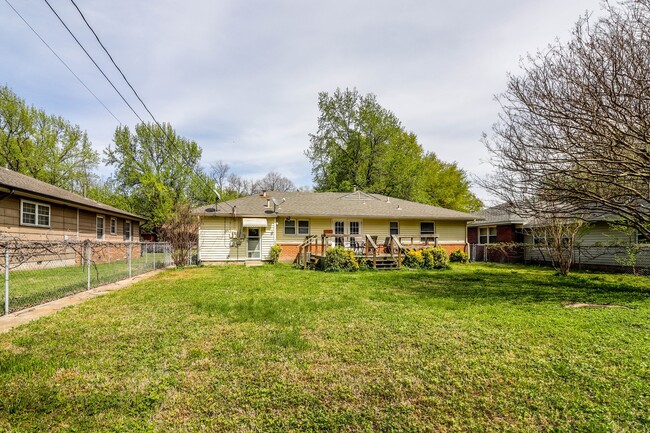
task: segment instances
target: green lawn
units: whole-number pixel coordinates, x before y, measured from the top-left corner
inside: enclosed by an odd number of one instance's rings
[[[10,269],[10,311],[16,311],[73,293],[87,289],[87,267],[79,265],[74,266],[58,267],[38,269]],[[99,263],[95,266],[91,266],[91,288],[129,278],[128,262],[123,260],[106,263]],[[153,257],[156,257],[156,268],[162,267],[164,262],[164,255],[160,253],[156,254],[149,253],[147,257],[133,258],[131,266],[131,275],[133,276],[153,270]],[[0,294],[0,304],[4,305],[4,287]],[[5,311],[0,311],[1,315]]]
[[[650,278],[588,274],[560,277],[548,270],[529,267],[474,264],[459,265],[448,271],[403,271],[336,274],[298,270],[287,266],[239,267],[210,267],[168,271],[149,280],[0,335],[0,430],[27,431],[352,431],[650,431]],[[628,308],[564,308],[570,302],[613,304]]]

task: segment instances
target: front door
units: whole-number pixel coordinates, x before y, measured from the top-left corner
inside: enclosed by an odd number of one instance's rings
[[[334,234],[338,235],[342,235],[345,234],[345,221],[334,221]],[[336,237],[335,240],[335,246],[344,246],[345,241],[343,237]]]
[[[261,252],[260,229],[258,228],[248,228],[247,247],[247,258],[255,258],[257,259],[261,258]]]

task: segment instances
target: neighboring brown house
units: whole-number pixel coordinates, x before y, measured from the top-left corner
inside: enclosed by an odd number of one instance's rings
[[[139,241],[140,233],[139,225],[145,218],[87,198],[22,174],[0,167],[0,236],[25,242],[62,241],[82,241],[86,240],[125,243]]]

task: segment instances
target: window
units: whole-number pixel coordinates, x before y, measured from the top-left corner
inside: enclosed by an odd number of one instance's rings
[[[132,238],[131,221],[125,221],[124,224],[124,240],[130,241]]]
[[[307,220],[301,220],[299,221],[298,222],[298,234],[303,235],[309,235],[309,221]]]
[[[650,239],[643,234],[644,233],[637,232],[637,243],[641,244],[648,244],[650,243]]]
[[[491,244],[497,242],[497,227],[479,227],[479,244]]]
[[[44,204],[22,200],[21,203],[21,224],[44,227],[50,227],[50,206]]]
[[[295,235],[296,233],[296,221],[294,220],[285,220],[284,227],[284,234],[287,235]]]
[[[97,216],[96,221],[96,238],[100,240],[104,238],[104,217],[102,216]]]
[[[433,222],[421,222],[420,225],[420,234],[425,235],[431,235],[435,234],[435,226]]]
[[[358,221],[350,221],[349,224],[349,229],[350,235],[356,235],[360,234],[360,222]]]
[[[111,235],[113,235],[117,234],[117,221],[115,218],[111,218],[110,223],[110,231]]]
[[[391,221],[389,224],[389,234],[392,235],[399,235],[399,223],[396,221]]]

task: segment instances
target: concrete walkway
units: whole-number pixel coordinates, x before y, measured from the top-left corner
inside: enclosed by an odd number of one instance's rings
[[[52,301],[7,315],[0,316],[0,333],[4,333],[18,326],[51,314],[70,306],[79,304],[89,299],[129,286],[134,283],[147,279],[163,271],[164,270],[156,270],[124,280],[118,282],[105,285],[71,295]]]

